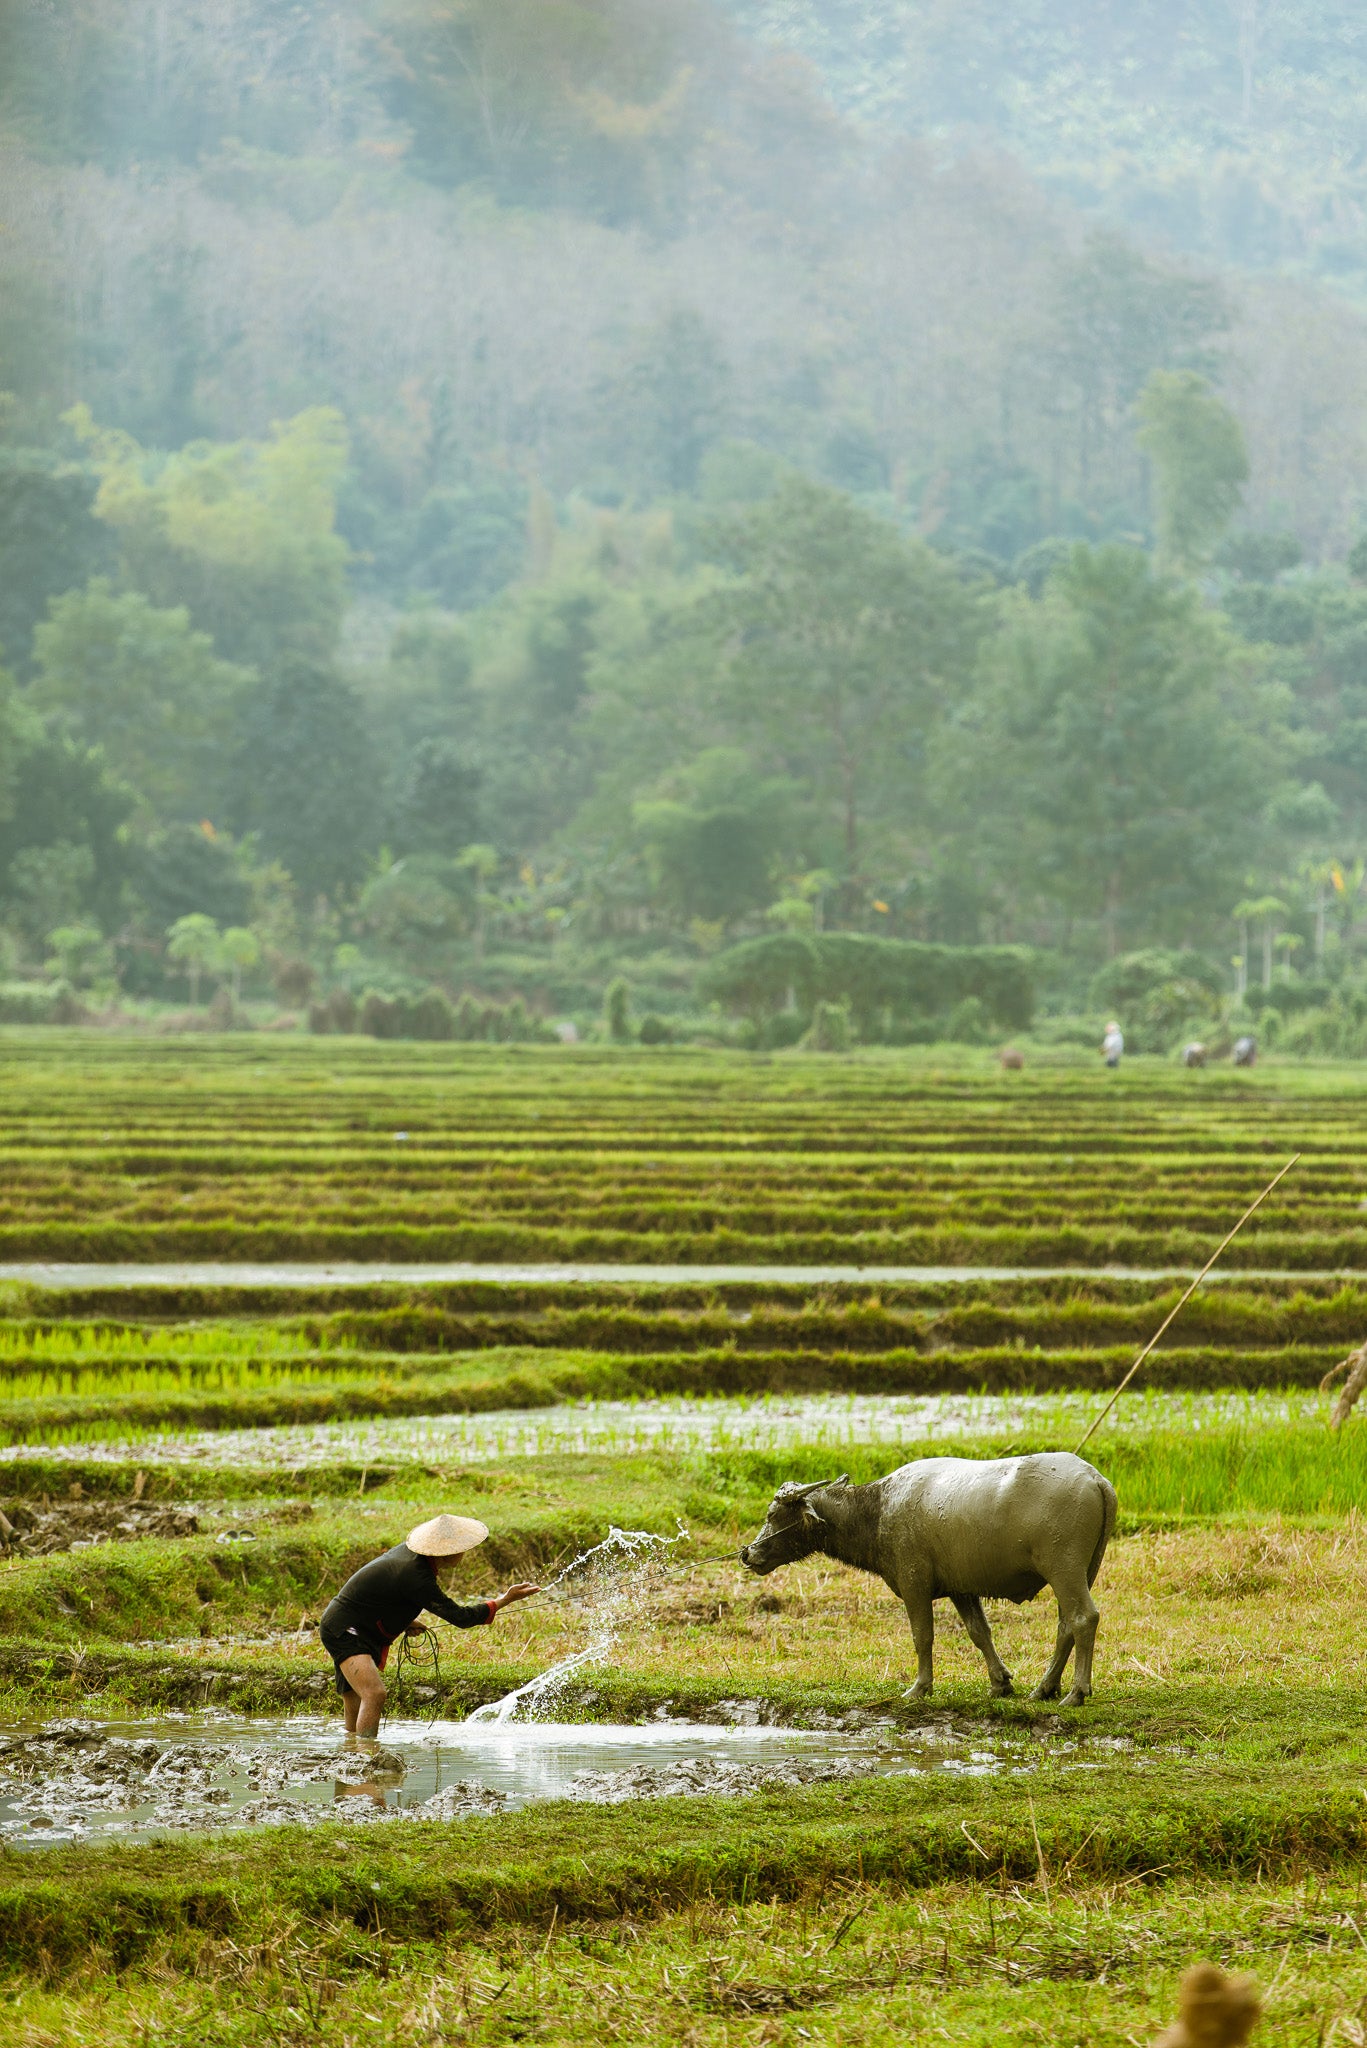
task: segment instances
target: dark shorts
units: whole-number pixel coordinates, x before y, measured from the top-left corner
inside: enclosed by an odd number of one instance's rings
[[[333,1660],[336,1672],[336,1687],[339,1693],[344,1695],[354,1690],[347,1682],[341,1670],[341,1663],[357,1655],[370,1655],[380,1670],[384,1669],[391,1645],[376,1636],[365,1635],[350,1629],[338,1630],[322,1627],[320,1633],[324,1649]]]

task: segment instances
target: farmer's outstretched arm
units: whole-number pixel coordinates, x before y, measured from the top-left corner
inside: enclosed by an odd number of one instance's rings
[[[518,1600],[529,1597],[541,1590],[539,1586],[524,1581],[507,1588],[502,1594],[470,1603],[459,1603],[452,1600],[439,1589],[426,1600],[426,1610],[458,1627],[469,1627],[491,1623],[502,1608]]]
[[[458,1602],[452,1599],[439,1588],[434,1588],[427,1596],[424,1603],[425,1611],[435,1615],[459,1629],[490,1624],[497,1612],[490,1600],[482,1599],[470,1602]]]

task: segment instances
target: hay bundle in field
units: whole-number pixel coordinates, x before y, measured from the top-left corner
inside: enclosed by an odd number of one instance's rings
[[[1367,1341],[1323,1376],[1319,1391],[1327,1391],[1331,1385],[1343,1375],[1347,1376],[1330,1418],[1330,1427],[1336,1431],[1341,1427],[1367,1384]]]
[[[1179,1989],[1179,2018],[1158,2037],[1153,2048],[1240,2048],[1246,2043],[1261,2013],[1261,2000],[1255,1980],[1249,1976],[1229,1976],[1217,1966],[1208,1963],[1195,1966],[1184,1975]]]

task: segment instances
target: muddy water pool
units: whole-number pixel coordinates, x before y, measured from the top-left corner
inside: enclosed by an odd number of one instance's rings
[[[114,1839],[145,1840],[172,1830],[223,1830],[270,1824],[404,1819],[440,1822],[516,1809],[533,1801],[569,1798],[601,1803],[672,1794],[739,1794],[764,1788],[915,1771],[984,1775],[1009,1767],[1009,1752],[982,1747],[942,1726],[905,1735],[889,1726],[813,1731],[745,1724],[753,1703],[736,1703],[730,1725],[660,1718],[644,1724],[389,1721],[375,1746],[346,1745],[336,1720],[313,1715],[282,1720],[208,1715],[168,1715],[146,1722],[61,1721],[0,1727],[0,1843],[23,1849]]]
[[[44,1445],[44,1457],[89,1462],[197,1463],[207,1470],[244,1467],[295,1470],[345,1463],[488,1461],[514,1456],[563,1453],[817,1446],[946,1442],[981,1437],[1077,1436],[1105,1397],[1087,1394],[781,1396],[576,1402],[550,1407],[215,1431],[158,1431]],[[1181,1429],[1184,1433],[1324,1422],[1331,1402],[1318,1392],[1168,1392],[1141,1389],[1126,1395],[1126,1431]],[[0,1446],[0,1463],[30,1458],[32,1445]]]

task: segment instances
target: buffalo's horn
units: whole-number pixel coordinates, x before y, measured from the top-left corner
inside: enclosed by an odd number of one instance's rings
[[[830,1486],[848,1484],[850,1475],[844,1474],[830,1481],[822,1481],[801,1485],[791,1482],[787,1483],[783,1490],[786,1497],[792,1499],[803,1499]]]

